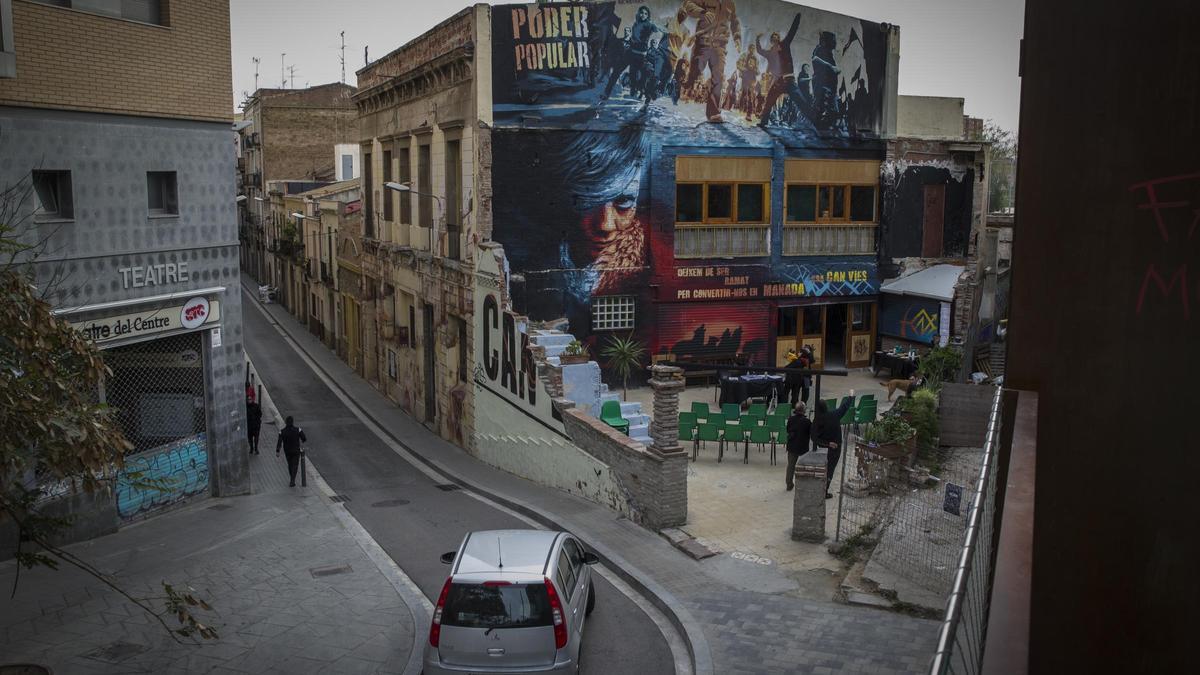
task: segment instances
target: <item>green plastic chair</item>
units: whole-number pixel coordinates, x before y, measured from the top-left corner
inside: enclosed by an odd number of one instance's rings
[[[768,428],[774,431],[784,431],[786,434],[787,417],[775,415],[767,418],[765,425]]]
[[[876,402],[875,395],[873,394],[864,394],[859,397],[858,404],[858,408],[869,402]]]
[[[697,457],[698,449],[700,444],[712,441],[721,442],[721,429],[718,425],[710,423],[699,423],[696,428],[696,434],[694,441],[693,462]]]
[[[874,400],[859,406],[855,411],[853,423],[856,436],[864,425],[875,422],[877,418],[877,404]]]
[[[737,420],[741,414],[740,405],[730,403],[721,404],[721,414],[724,415],[727,420]]]
[[[627,435],[629,432],[629,422],[621,416],[620,402],[610,400],[603,403],[601,411],[601,420],[613,428]]]
[[[706,421],[710,413],[708,405],[706,402],[693,402],[691,408],[691,412],[696,415],[697,420],[704,420]]]
[[[713,424],[719,428],[723,428],[726,424],[726,417],[720,413],[711,412],[708,417],[707,422]]]
[[[747,414],[755,417],[764,418],[767,414],[767,404],[763,403],[754,403],[749,405],[748,412]]]
[[[693,462],[696,458],[698,441],[696,434],[697,429],[696,425],[681,425],[679,427],[679,433],[678,437],[680,442],[690,441],[693,445]]]
[[[753,429],[759,427],[760,418],[748,416],[744,416],[738,419],[738,425],[742,430],[748,434]]]
[[[834,411],[837,407],[837,399],[836,398],[832,399],[824,399],[827,408],[830,412]]]
[[[723,433],[719,450],[718,461],[720,463],[723,457],[724,447],[727,443],[745,443],[745,452],[744,463],[748,463],[748,437],[745,429],[740,426],[731,426],[727,425]]]
[[[680,429],[684,428],[686,426],[694,427],[698,421],[696,413],[684,412],[679,412],[678,425]]]
[[[842,425],[854,424],[855,413],[856,409],[852,397],[846,397],[842,399],[842,404],[850,400],[850,406],[848,406],[846,411],[841,420]]]
[[[770,459],[770,465],[776,465],[776,446],[772,431],[769,427],[761,426],[750,430],[749,442],[757,444],[761,453],[764,449],[765,445],[770,444],[771,448]]]

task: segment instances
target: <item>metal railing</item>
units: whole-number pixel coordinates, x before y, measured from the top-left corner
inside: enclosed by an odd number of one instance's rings
[[[996,469],[1000,431],[1001,388],[997,388],[990,413],[982,463],[974,491],[970,495],[970,510],[963,546],[956,570],[930,671],[931,675],[943,675],[947,673],[980,673],[982,665],[992,582],[994,528],[997,515],[996,494]]]
[[[846,223],[848,224],[788,224],[783,227],[783,255],[819,255],[874,254],[876,225],[868,223],[864,224]]]
[[[765,256],[770,254],[770,225],[737,225],[695,226],[689,225],[675,227],[674,249],[676,257],[694,257],[703,258],[714,257]]]

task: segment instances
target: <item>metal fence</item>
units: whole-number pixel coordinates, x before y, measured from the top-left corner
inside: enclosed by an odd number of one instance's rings
[[[835,539],[839,544],[870,551],[870,565],[906,581],[924,597],[944,598],[949,594],[963,539],[984,453],[982,448],[960,447],[938,448],[927,451],[911,466],[903,459],[888,459],[859,444],[856,429],[849,429],[844,457],[837,470],[840,487]]]
[[[930,672],[934,675],[950,673],[977,673],[981,670],[987,627],[987,619],[991,594],[994,533],[997,512],[996,497],[996,468],[1000,431],[1001,389],[997,388],[990,413],[982,463],[969,510],[968,523],[954,576],[953,583]]]
[[[201,333],[190,333],[109,349],[104,352],[105,362],[113,373],[104,379],[100,398],[113,409],[127,439],[134,445],[128,454],[133,455],[205,433],[205,389],[202,356]]]

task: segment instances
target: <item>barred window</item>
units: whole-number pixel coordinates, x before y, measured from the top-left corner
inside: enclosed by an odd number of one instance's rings
[[[592,303],[593,330],[613,330],[632,329],[634,325],[635,300],[633,296],[606,296],[593,298]]]

